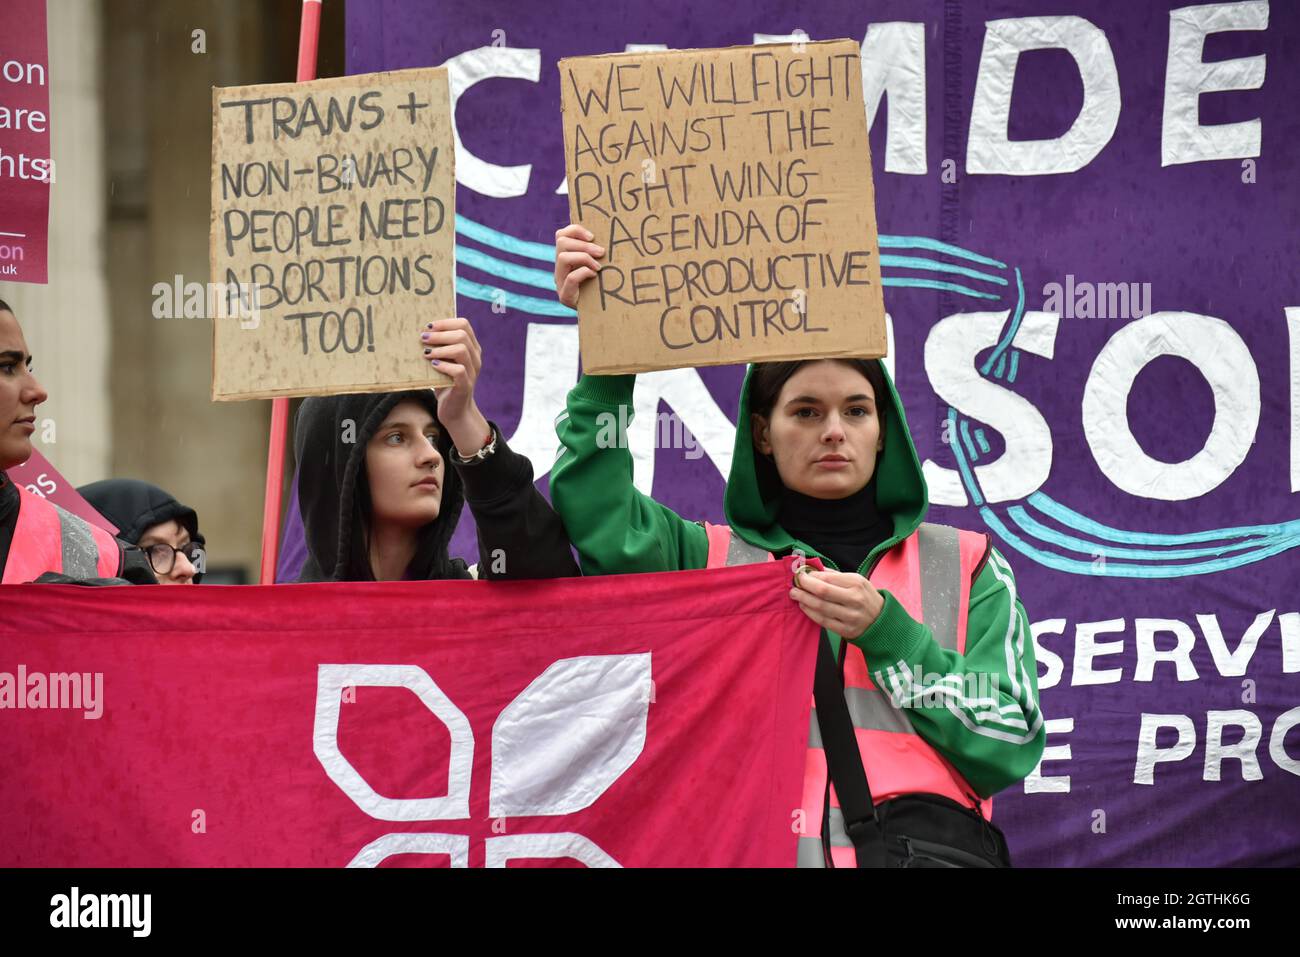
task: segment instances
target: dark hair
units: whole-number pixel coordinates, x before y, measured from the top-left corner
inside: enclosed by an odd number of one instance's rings
[[[798,360],[760,363],[754,364],[749,387],[750,412],[768,418],[783,386],[803,365],[821,360]],[[846,365],[863,375],[870,382],[874,394],[877,413],[883,434],[887,413],[891,403],[891,394],[878,361],[874,359],[844,358],[826,359]]]
[[[7,311],[16,316],[11,306],[6,302],[2,299],[0,299],[0,311]]]

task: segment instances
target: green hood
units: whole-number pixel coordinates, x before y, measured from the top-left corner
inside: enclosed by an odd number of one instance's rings
[[[735,434],[734,454],[725,494],[725,512],[728,523],[747,542],[777,554],[783,554],[798,546],[807,554],[824,558],[806,544],[796,540],[777,523],[779,484],[761,482],[756,465],[752,439],[750,403],[752,365],[748,368],[742,387]],[[883,363],[879,364],[892,399],[885,421],[885,445],[876,463],[876,504],[881,513],[893,516],[894,535],[873,549],[859,572],[864,574],[877,555],[912,533],[922,521],[928,509],[928,491],[897,390]]]

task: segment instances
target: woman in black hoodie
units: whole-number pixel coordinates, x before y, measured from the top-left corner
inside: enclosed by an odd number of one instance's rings
[[[481,349],[467,320],[457,318],[430,322],[420,336],[424,357],[454,381],[445,389],[308,398],[300,407],[295,426],[295,451],[299,465],[298,494],[308,553],[299,581],[425,580],[474,577],[464,560],[450,557],[447,547],[466,500],[478,526],[479,578],[514,579],[577,576],[579,572],[558,516],[534,485],[531,462],[508,447],[498,429],[484,418],[472,396],[481,365]]]

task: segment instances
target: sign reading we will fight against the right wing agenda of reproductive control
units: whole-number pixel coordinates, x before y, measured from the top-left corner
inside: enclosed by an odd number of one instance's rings
[[[570,218],[588,229],[606,252],[596,277],[583,285],[578,307],[582,360],[587,372],[616,373],[782,359],[884,356],[886,340],[875,209],[858,45],[850,39],[695,50],[626,53],[564,59],[559,62]]]

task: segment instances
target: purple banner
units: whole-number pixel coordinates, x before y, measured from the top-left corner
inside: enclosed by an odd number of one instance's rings
[[[554,419],[579,371],[575,316],[556,302],[551,279],[554,231],[567,220],[557,60],[648,45],[684,48],[850,37],[862,44],[892,365],[929,483],[933,520],[989,532],[1012,566],[1035,632],[1048,747],[1037,771],[993,802],[1019,865],[1300,865],[1300,415],[1300,198],[1297,194],[1300,82],[1296,10],[1269,2],[1210,4],[1006,0],[776,3],[534,4],[393,0],[348,6],[349,73],[447,64],[456,101],[458,302],[485,345],[481,406],[544,478],[555,455]],[[632,437],[638,485],[687,518],[719,521],[742,369],[729,367],[641,375]],[[672,413],[689,430],[668,443],[655,415]],[[456,553],[474,554],[467,513]]]

